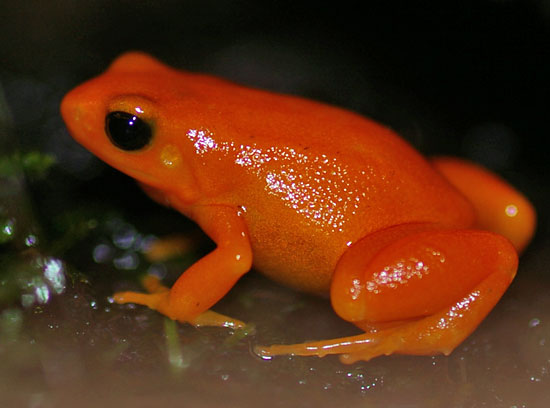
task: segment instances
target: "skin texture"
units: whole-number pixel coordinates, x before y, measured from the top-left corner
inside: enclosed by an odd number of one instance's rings
[[[209,310],[252,266],[269,277],[288,286],[313,293],[329,294],[335,312],[365,331],[363,335],[296,345],[257,347],[256,352],[266,358],[279,354],[319,355],[338,354],[343,362],[369,359],[384,354],[448,354],[473,331],[501,297],[517,271],[517,253],[530,241],[535,223],[535,211],[524,197],[496,176],[470,162],[442,157],[429,162],[389,129],[356,114],[304,99],[245,88],[213,77],[174,70],[142,53],[128,53],[116,59],[106,72],[71,91],[62,102],[61,111],[68,128],[74,138],[104,161],[135,178],[154,200],[174,208],[195,221],[217,244],[217,248],[185,271],[170,290],[150,276],[143,284],[148,293],[125,292],[114,295],[117,303],[141,303],[179,321],[193,324],[238,327],[244,323]],[[106,116],[113,111],[123,111],[139,117],[152,128],[152,141],[142,148],[130,152],[115,146],[106,134]],[[163,253],[162,241],[154,251]]]

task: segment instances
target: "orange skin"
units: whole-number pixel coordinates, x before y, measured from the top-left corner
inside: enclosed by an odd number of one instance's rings
[[[427,355],[450,352],[471,333],[495,305],[515,276],[518,261],[516,249],[523,249],[530,240],[535,224],[535,213],[529,202],[509,185],[487,171],[463,160],[442,158],[428,161],[389,129],[356,114],[305,99],[245,88],[213,77],[174,70],[142,53],[128,53],[118,58],[104,74],[72,90],[62,101],[61,112],[72,136],[101,159],[134,178],[154,200],[174,208],[195,221],[217,244],[217,248],[186,270],[169,290],[152,277],[145,280],[146,293],[125,292],[114,295],[118,303],[136,303],[148,306],[173,319],[193,324],[240,327],[243,323],[210,310],[252,266],[272,279],[296,289],[320,294],[329,293],[335,313],[365,331],[362,335],[294,345],[257,346],[256,352],[265,358],[280,354],[316,355],[337,354],[347,363],[393,353]],[[115,110],[134,114],[150,125],[153,135],[149,144],[139,150],[129,151],[116,147],[106,135],[106,116]]]

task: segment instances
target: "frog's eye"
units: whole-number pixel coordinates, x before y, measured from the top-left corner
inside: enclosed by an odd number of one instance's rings
[[[106,115],[105,122],[105,131],[112,143],[117,147],[126,151],[133,151],[142,149],[149,144],[152,138],[152,130],[150,126],[145,120],[141,119],[135,115],[121,111],[114,111]]]

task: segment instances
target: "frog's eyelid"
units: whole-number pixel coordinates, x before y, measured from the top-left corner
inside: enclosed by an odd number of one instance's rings
[[[156,102],[149,97],[141,95],[135,94],[129,94],[127,95],[120,95],[113,99],[107,105],[108,109],[106,110],[109,112],[117,111],[134,112],[140,115],[146,114],[151,115],[155,110]]]

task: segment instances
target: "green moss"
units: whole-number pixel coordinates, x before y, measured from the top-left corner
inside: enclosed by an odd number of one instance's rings
[[[13,177],[19,175],[21,170],[30,178],[34,180],[41,179],[46,177],[50,169],[56,162],[54,157],[48,154],[36,151],[29,151],[31,152],[21,153],[17,152],[11,155],[7,155],[0,157],[0,177]]]

